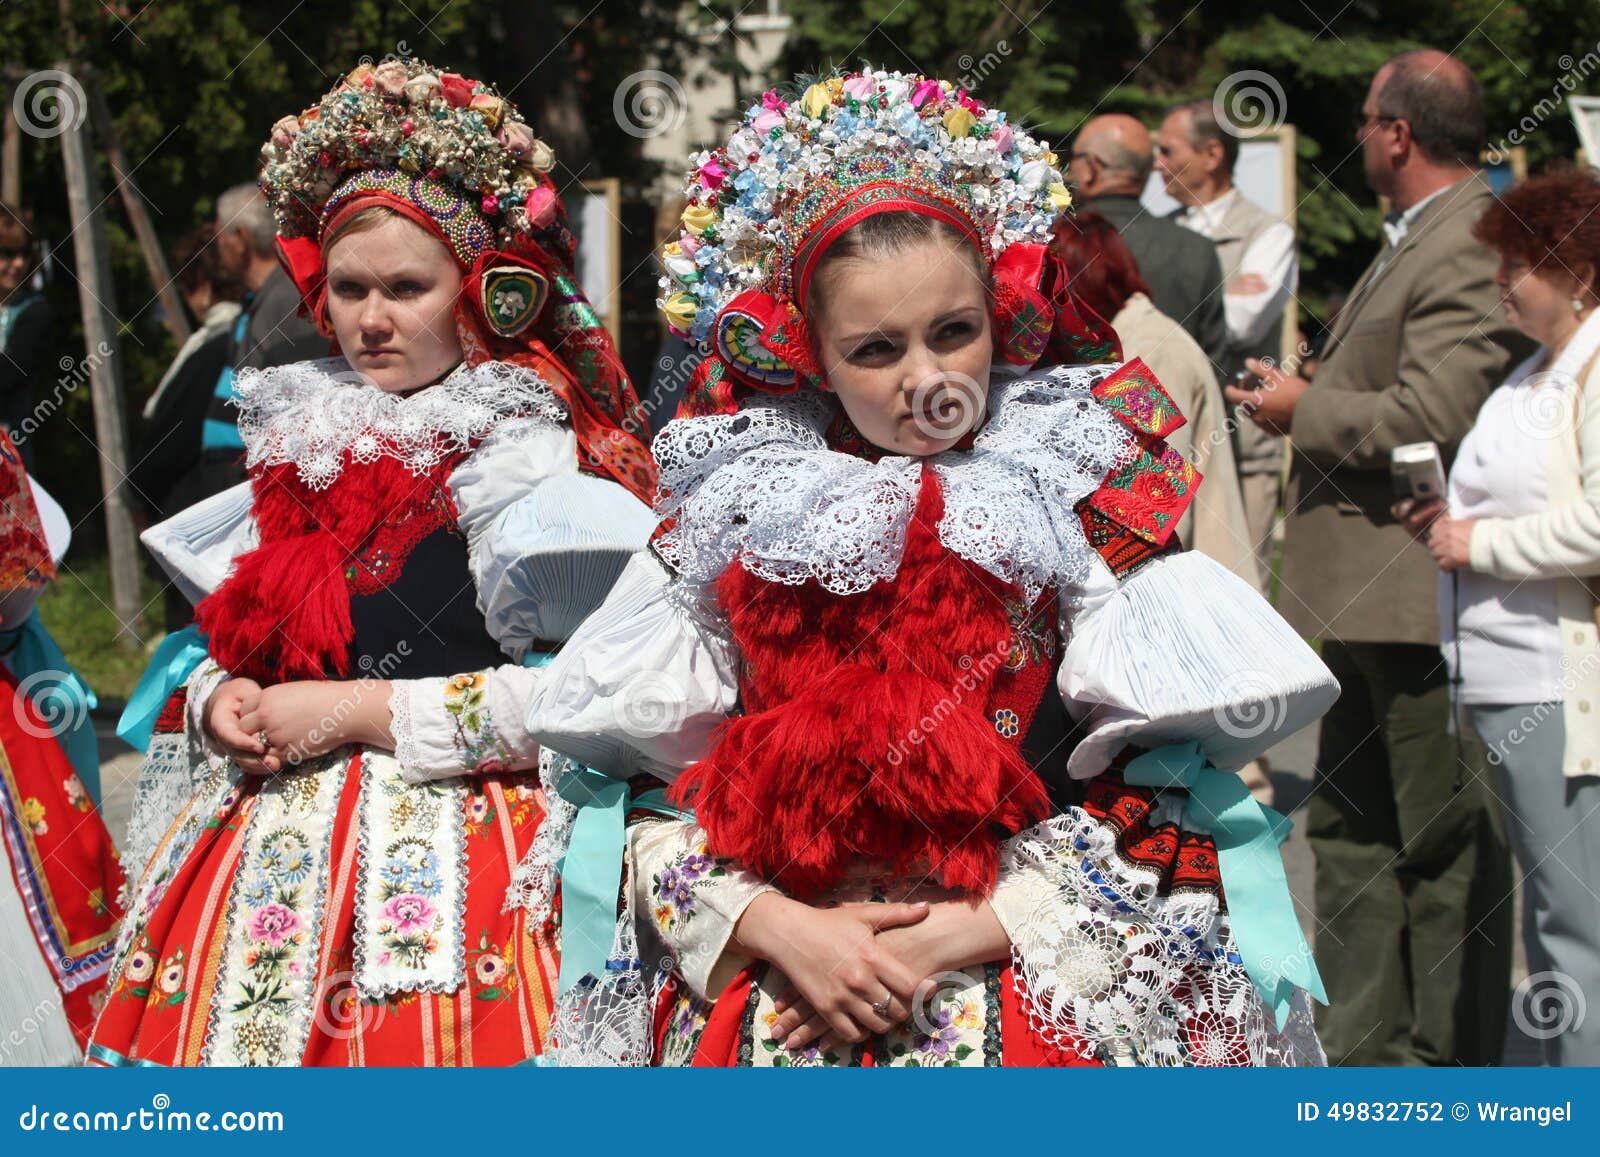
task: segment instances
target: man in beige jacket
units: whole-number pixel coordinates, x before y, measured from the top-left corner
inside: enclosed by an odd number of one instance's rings
[[[1389,458],[1395,445],[1432,440],[1448,461],[1483,401],[1528,348],[1500,317],[1493,277],[1497,259],[1469,233],[1493,193],[1474,168],[1484,134],[1481,94],[1470,70],[1445,53],[1427,50],[1398,55],[1378,70],[1363,104],[1357,131],[1369,184],[1395,206],[1385,226],[1387,243],[1352,291],[1337,319],[1314,383],[1253,361],[1262,388],[1227,393],[1265,429],[1289,434],[1294,457],[1287,495],[1285,566],[1278,608],[1302,633],[1323,640],[1322,657],[1344,687],[1340,702],[1324,718],[1306,830],[1316,857],[1317,957],[1332,1001],[1317,1023],[1331,1062],[1358,1064],[1495,1064],[1503,1045],[1512,943],[1509,858],[1481,744],[1472,735],[1451,735],[1448,685],[1438,646],[1435,570],[1393,518]]]

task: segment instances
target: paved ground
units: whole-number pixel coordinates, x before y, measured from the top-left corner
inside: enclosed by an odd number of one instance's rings
[[[1284,849],[1288,880],[1308,938],[1315,944],[1313,857],[1304,836],[1304,803],[1310,792],[1316,743],[1316,727],[1304,730],[1273,749],[1269,755],[1278,808],[1295,819],[1295,829]],[[96,717],[103,752],[102,785],[105,818],[114,838],[120,839],[126,830],[139,755],[116,738],[112,729],[114,720]],[[1536,1043],[1519,1032],[1508,1016],[1508,1043],[1504,1059],[1505,1064],[1526,1065],[1540,1063]],[[1526,975],[1526,964],[1518,941],[1513,985]]]

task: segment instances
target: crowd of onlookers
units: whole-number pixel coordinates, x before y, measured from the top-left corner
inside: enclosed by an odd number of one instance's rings
[[[1315,857],[1316,952],[1332,1003],[1317,1019],[1331,1061],[1366,1064],[1498,1063],[1511,982],[1513,893],[1521,885],[1528,969],[1587,993],[1600,985],[1600,636],[1589,578],[1600,570],[1600,174],[1572,169],[1533,178],[1496,197],[1479,168],[1485,121],[1477,79],[1455,57],[1426,49],[1398,56],[1381,67],[1351,118],[1369,185],[1387,204],[1384,243],[1315,342],[1286,346],[1284,316],[1295,305],[1299,266],[1293,225],[1250,201],[1234,183],[1241,143],[1206,101],[1176,105],[1153,127],[1120,113],[1085,122],[1066,152],[1077,208],[1057,224],[1057,241],[1081,301],[1115,325],[1126,357],[1144,358],[1189,420],[1172,440],[1207,478],[1179,536],[1271,594],[1284,616],[1320,646],[1344,693],[1322,724],[1305,826]],[[298,294],[274,255],[274,221],[254,184],[221,195],[215,219],[181,240],[173,267],[194,328],[142,409],[128,483],[133,501],[152,522],[244,479],[230,400],[235,372],[326,355],[329,343],[297,312]],[[52,322],[26,214],[0,210],[0,422],[16,432],[55,363]],[[1448,473],[1443,496],[1418,500],[1393,489],[1390,457],[1397,446],[1433,442]],[[1545,1041],[1551,1063],[1600,1063],[1600,1016]],[[1140,200],[1154,170],[1180,208],[1168,218],[1151,213]],[[1274,794],[1267,766],[1241,769],[1263,802]],[[186,601],[168,602],[169,629],[189,620]]]

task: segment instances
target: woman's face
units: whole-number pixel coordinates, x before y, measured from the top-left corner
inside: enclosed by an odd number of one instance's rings
[[[1503,256],[1495,278],[1507,318],[1518,329],[1540,343],[1547,345],[1558,338],[1577,316],[1571,304],[1579,288],[1577,280],[1558,265],[1549,264],[1535,271],[1526,260]]]
[[[326,255],[329,315],[339,346],[352,367],[387,392],[406,392],[430,384],[462,359],[454,313],[462,281],[460,270],[446,245],[422,227],[402,217],[390,214],[375,226],[338,236]]]
[[[829,267],[812,293],[826,303],[809,318],[826,380],[861,435],[885,451],[908,456],[927,456],[949,448],[983,421],[993,349],[988,295],[973,252],[960,242],[939,238],[915,243],[884,257],[844,259]]]

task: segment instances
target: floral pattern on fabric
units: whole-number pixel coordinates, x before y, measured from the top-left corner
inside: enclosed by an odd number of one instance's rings
[[[407,785],[396,759],[366,750],[361,755],[360,845],[363,851],[358,872],[356,988],[367,1001],[400,991],[455,992],[464,976],[464,932],[466,835],[472,801],[460,780],[439,781],[418,786]]]
[[[455,675],[445,682],[445,709],[455,722],[455,745],[460,754],[463,771],[471,773],[490,773],[507,770],[504,748],[487,702],[487,679],[481,671]]]
[[[310,1029],[316,995],[314,981],[328,873],[333,822],[345,772],[344,759],[332,755],[318,760],[296,773],[276,777],[260,791],[246,831],[239,871],[233,882],[204,1062],[209,1065],[283,1066],[299,1064]]]
[[[1186,423],[1183,414],[1142,359],[1133,358],[1097,383],[1092,391],[1094,397],[1137,433],[1163,439]]]
[[[710,882],[726,877],[729,860],[711,857],[705,841],[701,839],[695,845],[680,852],[659,872],[653,874],[651,880],[652,913],[658,930],[665,936],[680,932],[697,915],[696,893]]]

